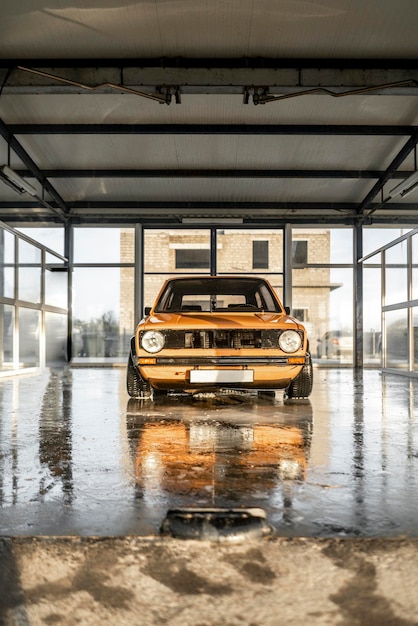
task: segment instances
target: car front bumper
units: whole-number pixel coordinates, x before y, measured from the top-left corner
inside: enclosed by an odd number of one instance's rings
[[[138,359],[138,365],[141,376],[150,383],[152,387],[159,389],[178,389],[189,390],[203,388],[233,387],[251,389],[282,389],[287,387],[299,374],[304,364],[308,362],[307,357],[298,357],[299,363],[289,363],[289,357],[278,358],[252,360],[244,359],[242,363],[237,363],[237,359],[209,359],[205,359],[189,363],[187,359],[155,359],[156,363],[143,363],[152,359]]]

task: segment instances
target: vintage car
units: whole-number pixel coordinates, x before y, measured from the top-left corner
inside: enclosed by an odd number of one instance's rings
[[[254,276],[197,276],[172,278],[165,282],[152,308],[145,310],[145,317],[140,321],[132,338],[127,370],[127,392],[133,398],[166,395],[169,390],[192,393],[235,388],[273,393],[277,389],[284,389],[288,398],[307,398],[311,393],[313,381],[312,363],[306,330],[283,306],[268,281]]]

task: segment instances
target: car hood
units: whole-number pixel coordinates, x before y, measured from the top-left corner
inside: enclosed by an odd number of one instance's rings
[[[180,313],[160,313],[151,315],[140,322],[142,329],[168,328],[172,330],[177,329],[184,329],[212,327],[219,328],[260,328],[273,327],[299,329],[305,328],[293,318],[285,314],[271,313],[251,313],[247,312],[226,314],[197,312],[184,315]]]

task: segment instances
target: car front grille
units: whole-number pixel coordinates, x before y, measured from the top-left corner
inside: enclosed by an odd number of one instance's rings
[[[277,348],[280,331],[273,330],[231,329],[224,330],[220,329],[214,330],[198,330],[168,331],[166,334],[166,342],[165,347],[169,349],[227,349],[258,348],[260,349]]]

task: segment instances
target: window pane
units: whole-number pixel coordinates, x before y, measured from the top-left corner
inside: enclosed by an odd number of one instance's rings
[[[308,242],[305,240],[292,240],[292,264],[307,264],[308,260]]]
[[[199,269],[210,269],[210,231],[193,229],[187,230],[182,229],[174,230],[147,229],[144,233],[144,273],[158,273],[168,276],[177,273],[184,274],[184,271],[176,272],[176,270],[185,268],[196,269],[197,273],[201,273]],[[157,278],[156,282],[160,287],[164,278]]]
[[[418,235],[414,235],[411,240],[412,248],[412,299],[418,299]]]
[[[45,304],[67,309],[67,286],[68,276],[67,272],[52,270],[47,270],[45,273]]]
[[[364,363],[375,363],[380,364],[381,358],[381,271],[380,267],[370,267],[364,264],[363,273],[363,292],[364,296],[363,319]],[[381,255],[379,255],[373,260],[379,260]]]
[[[293,270],[293,311],[303,311],[304,318],[303,322],[309,334],[311,352],[314,358],[338,363],[342,362],[351,363],[353,351],[352,306],[353,282],[351,269],[305,268]]]
[[[10,298],[14,298],[14,279],[15,257],[15,236],[1,228],[0,229],[0,296]]]
[[[365,256],[373,252],[383,246],[390,243],[410,230],[412,229],[408,228],[404,229],[396,228],[365,227],[363,230],[363,255]]]
[[[50,228],[46,227],[42,228],[30,227],[21,228],[19,227],[15,229],[31,238],[61,255],[64,255],[64,227],[52,227]]]
[[[292,228],[292,256],[294,264],[316,264],[320,263],[329,264],[353,264],[353,237],[351,228]]]
[[[335,259],[331,259],[331,229],[316,228],[294,228],[292,231],[292,253],[293,261],[298,264],[304,263],[315,264],[321,263],[328,264],[332,262],[342,262],[339,258]],[[347,239],[346,230],[336,232],[343,233]]]
[[[418,307],[414,307],[413,310],[413,347],[414,351],[413,368],[416,373],[418,370]]]
[[[19,264],[41,265],[41,249],[19,238],[18,242]]]
[[[175,265],[177,269],[182,268],[189,268],[193,269],[195,268],[210,269],[210,249],[175,249]]]
[[[78,357],[101,358],[126,356],[129,346],[129,338],[133,334],[135,321],[133,317],[134,307],[133,296],[134,268],[78,268],[74,269],[73,286],[74,299],[73,304],[73,356]]]
[[[67,361],[67,316],[54,313],[48,312],[45,314],[46,338],[46,365],[51,366],[63,363]]]
[[[18,287],[18,299],[21,300],[36,303],[40,303],[41,299],[41,250],[38,248],[20,239],[18,243],[19,264]]]
[[[257,240],[253,242],[253,269],[268,269],[269,265],[269,241]]]
[[[385,313],[386,323],[386,366],[389,368],[404,369],[408,369],[408,336],[407,309],[391,311]]]
[[[217,273],[251,273],[255,269],[264,269],[271,273],[281,273],[283,269],[283,235],[282,230],[272,231],[260,230],[229,229],[217,231]]]
[[[346,263],[353,264],[353,233],[351,228],[332,228],[330,231],[330,263]]]
[[[10,305],[0,304],[0,371],[10,370],[13,369],[13,346],[14,324],[14,307]]]
[[[385,305],[393,304],[397,303],[404,302],[408,299],[407,248],[407,241],[403,241],[386,251],[386,269],[385,273],[386,279],[386,288]]]
[[[283,300],[283,274],[279,274],[271,275],[269,274],[266,279],[270,284],[273,289],[276,293],[280,300],[284,307],[286,304]],[[262,277],[266,277],[263,274]]]
[[[74,263],[133,263],[135,250],[134,241],[135,232],[133,228],[74,228]]]
[[[40,332],[40,312],[38,311],[23,308],[19,308],[19,368],[36,367],[40,365],[39,356]]]
[[[155,301],[164,281],[167,276],[159,275],[144,275],[144,308],[151,307]]]

